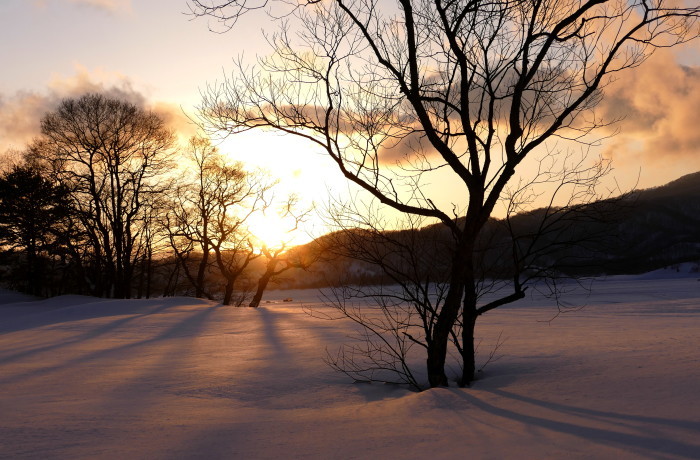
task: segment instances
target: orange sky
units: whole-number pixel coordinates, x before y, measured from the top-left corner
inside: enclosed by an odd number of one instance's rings
[[[0,62],[4,63],[0,77],[0,154],[11,148],[20,149],[37,132],[39,119],[63,98],[76,96],[88,91],[99,91],[118,96],[154,109],[169,119],[172,125],[186,137],[194,132],[183,112],[191,113],[200,99],[199,91],[206,83],[221,79],[232,67],[232,58],[243,54],[248,58],[268,50],[259,32],[266,24],[264,16],[252,17],[227,34],[210,33],[206,20],[190,20],[185,0],[1,0],[0,5]],[[614,159],[615,176],[622,188],[633,186],[639,177],[639,187],[660,185],[687,173],[700,170],[700,133],[697,110],[700,105],[700,41],[676,50],[663,50],[642,66],[625,74],[622,80],[610,86],[599,109],[607,115],[625,117],[616,127],[620,132],[601,146],[598,153]],[[324,203],[328,187],[343,194],[345,185],[328,160],[314,153],[301,143],[282,140],[277,136],[258,134],[238,142],[228,142],[221,147],[238,158],[267,169],[284,183],[284,191],[301,193],[310,202]],[[441,183],[433,186],[439,194],[449,200],[450,189]]]

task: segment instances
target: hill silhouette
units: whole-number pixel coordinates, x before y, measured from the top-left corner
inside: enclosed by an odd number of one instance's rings
[[[529,260],[530,265],[557,271],[563,275],[588,276],[641,273],[686,262],[700,262],[700,171],[684,176],[665,185],[633,192],[621,198],[596,202],[579,208],[556,222],[548,215],[550,227],[533,239],[546,214],[553,210],[537,209],[511,217],[508,222],[494,218],[488,222],[481,241],[482,255],[479,268],[483,277],[508,278],[515,271],[511,256],[514,238],[537,253],[538,259]],[[441,280],[441,261],[450,257],[450,233],[443,224],[432,224],[418,229],[384,232],[351,229],[326,235],[294,250],[304,253],[323,253],[322,260],[309,271],[292,272],[278,283],[282,288],[314,287],[347,283],[358,284],[376,284],[394,281],[368,257],[366,248],[373,247],[375,254],[381,245],[389,245],[381,257],[400,258],[397,250],[390,254],[392,245],[414,247],[427,278]],[[408,265],[412,261],[404,260],[394,263]]]

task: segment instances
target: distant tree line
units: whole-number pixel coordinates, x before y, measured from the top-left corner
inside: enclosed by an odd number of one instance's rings
[[[244,304],[253,288],[259,291],[251,305],[256,307],[271,278],[293,267],[307,267],[308,263],[283,248],[269,249],[256,242],[247,225],[251,216],[270,208],[273,182],[260,173],[246,171],[243,164],[229,160],[204,138],[192,138],[186,147],[178,147],[175,135],[160,116],[128,102],[94,93],[75,99],[67,99],[41,119],[41,135],[31,142],[15,164],[5,164],[0,179],[0,280],[7,287],[39,296],[49,296],[72,293],[114,298],[150,297],[156,295],[188,295],[223,300],[224,304]],[[292,213],[292,202],[285,204],[288,213]]]

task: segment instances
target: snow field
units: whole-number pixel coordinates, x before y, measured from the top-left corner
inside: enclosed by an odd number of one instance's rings
[[[471,389],[448,388],[416,393],[391,385],[353,384],[323,363],[326,347],[333,352],[352,330],[349,321],[322,321],[306,315],[300,305],[323,308],[315,291],[272,291],[259,310],[229,307],[197,299],[107,300],[73,296],[37,301],[16,297],[0,307],[0,458],[325,458],[656,458],[683,459],[700,458],[700,283],[696,277],[648,278],[621,277],[598,281],[589,297],[574,293],[569,300],[587,307],[557,316],[551,301],[535,296],[485,315],[476,328],[481,338],[478,361],[484,362],[501,334],[503,344]]]

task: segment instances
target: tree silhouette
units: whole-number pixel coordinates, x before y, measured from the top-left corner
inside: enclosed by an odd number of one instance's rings
[[[61,243],[64,221],[69,214],[67,189],[63,186],[43,177],[40,171],[30,165],[18,164],[0,177],[0,240],[6,245],[24,252],[26,259],[25,285],[20,287],[33,295],[42,295],[46,292],[44,287],[46,283],[45,274],[42,273],[40,256],[52,257],[59,253],[58,247]]]
[[[210,234],[213,230],[216,209],[215,198],[219,189],[227,186],[227,181],[240,182],[244,177],[244,171],[230,167],[228,176],[224,174],[224,160],[207,139],[194,137],[189,140],[187,155],[193,167],[187,167],[175,185],[169,211],[165,215],[163,226],[169,237],[170,244],[190,283],[195,289],[195,296],[214,299],[206,284],[206,276],[210,263],[211,247]],[[197,256],[199,259],[196,265],[196,272],[192,273],[191,263]]]
[[[63,100],[55,111],[48,113],[41,121],[42,136],[31,146],[32,158],[44,165],[54,179],[68,187],[71,203],[89,240],[95,269],[90,271],[95,295],[127,298],[131,296],[132,284],[136,263],[142,255],[146,210],[153,203],[152,196],[162,193],[164,186],[161,181],[169,166],[169,160],[173,150],[174,137],[161,118],[130,103],[96,94],[88,94],[79,98]]]
[[[205,138],[191,138],[189,145],[189,159],[192,166],[186,170],[176,183],[170,208],[165,216],[163,227],[169,235],[170,244],[187,278],[194,288],[196,297],[205,296],[212,299],[214,295],[208,273],[214,267],[225,280],[223,288],[223,304],[232,304],[235,284],[252,261],[262,255],[255,250],[247,224],[251,216],[266,209],[268,205],[268,195],[273,184],[267,181],[264,174],[246,171],[241,163],[229,161]]]
[[[245,12],[265,7],[282,24],[276,33],[269,36],[274,53],[251,69],[241,63],[232,78],[205,91],[200,113],[211,128],[235,134],[253,129],[272,129],[306,139],[335,163],[345,178],[385,206],[405,214],[441,222],[452,236],[446,288],[421,341],[425,346],[429,385],[435,387],[449,384],[445,369],[448,345],[461,323],[463,370],[460,382],[464,386],[474,379],[474,329],[477,319],[488,311],[524,297],[525,287],[517,277],[494,301],[479,299],[478,242],[485,226],[527,158],[559,157],[557,142],[563,139],[591,145],[595,129],[614,120],[600,120],[593,111],[611,77],[642,63],[657,47],[669,47],[697,37],[700,8],[659,0],[599,0],[562,2],[551,0],[482,1],[400,0],[392,4],[377,0],[286,3],[282,1],[189,1],[194,15],[211,16],[230,28]],[[449,171],[454,187],[451,201],[444,203],[434,196],[430,182],[443,182]]]
[[[265,269],[258,279],[257,283],[256,290],[248,307],[256,308],[259,306],[265,291],[270,281],[274,278],[291,269],[296,268],[306,270],[313,264],[315,257],[306,257],[296,252],[288,250],[284,245],[277,248],[271,249],[266,246],[262,247],[261,252],[265,258]]]

